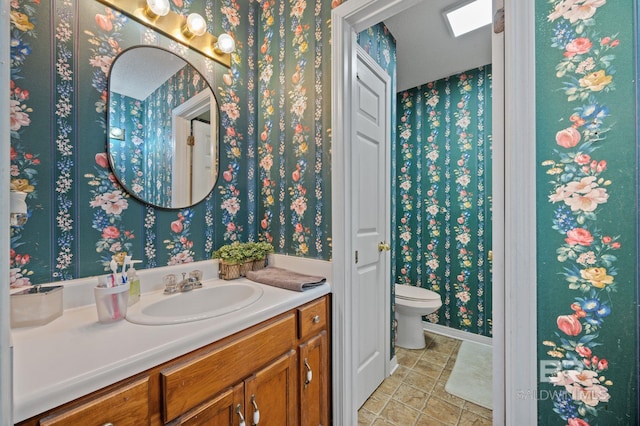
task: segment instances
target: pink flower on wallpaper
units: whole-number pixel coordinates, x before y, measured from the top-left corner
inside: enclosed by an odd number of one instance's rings
[[[240,18],[237,10],[231,7],[223,7],[222,9],[221,7],[221,12],[226,16],[231,26],[236,27],[240,24]]]
[[[183,225],[181,220],[175,220],[170,225],[172,232],[177,233],[181,233],[183,230]]]
[[[107,168],[109,167],[109,163],[108,158],[106,153],[99,153],[95,155],[95,160],[96,162],[100,167]]]
[[[307,5],[305,0],[297,0],[293,6],[291,12],[291,17],[296,16],[294,17],[300,18],[302,17]]]
[[[605,188],[592,188],[589,192],[582,194],[576,192],[572,196],[565,200],[566,204],[570,206],[573,211],[579,211],[590,212],[595,210],[599,204],[605,203],[608,199],[608,195]]]
[[[575,39],[569,43],[565,47],[566,51],[564,54],[565,57],[572,57],[579,54],[583,54],[588,53],[592,46],[592,42],[588,38],[584,37],[580,37]]]
[[[577,418],[571,418],[567,420],[568,424],[568,426],[590,426],[589,423],[581,419]]]
[[[236,121],[240,116],[240,112],[237,104],[232,102],[227,102],[229,103],[225,103],[220,107],[221,111],[225,112],[228,116],[231,121]]]
[[[270,171],[273,165],[273,156],[269,154],[263,157],[260,161],[260,167],[266,171]]]
[[[559,186],[554,193],[549,196],[549,200],[553,203],[563,201],[571,207],[572,211],[577,211],[579,210],[587,212],[594,211],[598,205],[607,202],[608,196],[606,189],[598,187],[597,178],[594,176],[587,176],[576,182],[569,182],[568,184]]]
[[[567,234],[567,238],[565,238],[565,243],[572,245],[577,245],[590,246],[594,239],[591,233],[587,229],[581,228],[575,228],[568,231]]]
[[[188,250],[185,250],[173,256],[172,256],[168,263],[169,266],[172,265],[180,264],[189,263],[193,262],[194,260],[191,254]]]
[[[593,407],[597,405],[601,402],[608,402],[610,398],[610,395],[607,388],[599,384],[594,384],[584,388],[576,386],[573,387],[572,395],[576,401],[582,401],[587,405]]]
[[[291,206],[291,210],[293,210],[300,216],[302,216],[305,212],[307,208],[307,205],[303,197],[298,197],[292,202]]]
[[[221,207],[226,210],[229,214],[233,216],[234,215],[239,211],[240,207],[240,205],[237,198],[233,197],[223,201],[222,205]]]
[[[580,20],[586,20],[592,18],[596,11],[598,7],[602,6],[606,4],[606,0],[564,0],[566,4],[570,5],[569,9],[563,15],[564,18],[569,20],[572,24]]]
[[[113,57],[105,55],[99,55],[94,57],[89,60],[90,64],[94,67],[100,68],[102,72],[107,76],[111,67],[111,63],[113,62]]]
[[[18,131],[21,127],[30,125],[30,119],[28,114],[24,112],[21,106],[19,101],[13,99],[9,101],[10,119],[10,129],[13,131]]]
[[[21,268],[11,268],[10,271],[10,288],[26,287],[31,285],[30,279],[23,276]]]
[[[576,316],[572,315],[561,315],[563,316],[558,316],[557,321],[557,325],[560,330],[566,334],[570,336],[576,336],[582,332],[582,326],[580,322]]]
[[[110,32],[113,28],[113,25],[111,19],[107,16],[100,14],[96,14],[95,19],[96,22],[101,29],[106,32]]]
[[[91,207],[95,208],[99,207],[106,211],[109,214],[119,214],[128,208],[128,202],[123,196],[121,191],[117,190],[115,191],[109,192],[102,194],[97,195],[90,203]]]
[[[581,165],[585,165],[590,163],[591,161],[591,157],[587,154],[580,154],[576,156],[574,160],[577,164]]]
[[[579,131],[573,127],[569,127],[556,133],[556,140],[557,144],[565,148],[570,148],[574,147],[579,143],[581,139],[581,135]]]
[[[591,349],[582,345],[578,345],[577,347],[576,345],[576,352],[582,356],[586,358],[587,358],[591,357],[592,353]]]
[[[107,239],[116,239],[120,236],[120,232],[118,228],[114,226],[109,226],[105,228],[104,229],[102,233],[102,238]]]

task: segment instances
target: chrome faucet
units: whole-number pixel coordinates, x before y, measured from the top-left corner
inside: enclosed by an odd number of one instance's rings
[[[177,283],[175,281],[166,283],[166,287],[164,291],[165,294],[172,294],[178,292],[187,292],[202,287],[202,283],[198,279],[197,277],[193,276],[186,278],[186,273],[182,273],[182,280]]]
[[[181,292],[185,292],[190,291],[195,288],[194,287],[194,283],[195,284],[197,280],[196,279],[192,277],[186,278],[186,273],[182,273],[182,278],[183,278],[178,284],[178,290]]]

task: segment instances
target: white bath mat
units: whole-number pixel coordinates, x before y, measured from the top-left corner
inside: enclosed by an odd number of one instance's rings
[[[488,409],[492,409],[492,349],[490,346],[467,341],[463,341],[459,350],[455,364],[448,381],[445,386],[445,390],[449,393],[463,399],[484,407]]]

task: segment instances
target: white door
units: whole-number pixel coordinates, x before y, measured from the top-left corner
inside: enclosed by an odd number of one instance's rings
[[[353,234],[354,247],[352,276],[354,339],[357,368],[357,407],[361,406],[385,378],[389,344],[390,312],[389,256],[383,245],[388,241],[389,229],[389,140],[390,136],[389,119],[389,77],[362,49],[358,47],[357,64],[357,80],[355,86],[353,116],[354,130],[351,178],[352,184]]]
[[[213,151],[213,145],[211,142],[211,124],[197,120],[192,120],[192,135],[194,138],[194,144],[192,148],[191,157],[191,203],[199,202],[207,196],[213,186],[214,181],[216,177],[214,174],[216,169],[214,164]]]

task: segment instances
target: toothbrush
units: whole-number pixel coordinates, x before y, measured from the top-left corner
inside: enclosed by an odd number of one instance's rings
[[[128,279],[127,278],[126,273],[127,265],[131,265],[131,262],[132,256],[125,256],[123,264],[122,278],[122,282],[123,284],[127,282]]]
[[[121,315],[120,310],[118,304],[118,294],[112,294],[113,313],[114,311],[113,319],[119,319]],[[110,268],[113,273],[112,283],[114,287],[117,285],[117,272],[118,266],[116,261],[113,258],[110,263]]]
[[[117,281],[117,271],[118,267],[117,263],[113,258],[110,263],[110,268],[113,274],[113,279],[112,281],[113,285],[116,285]]]

